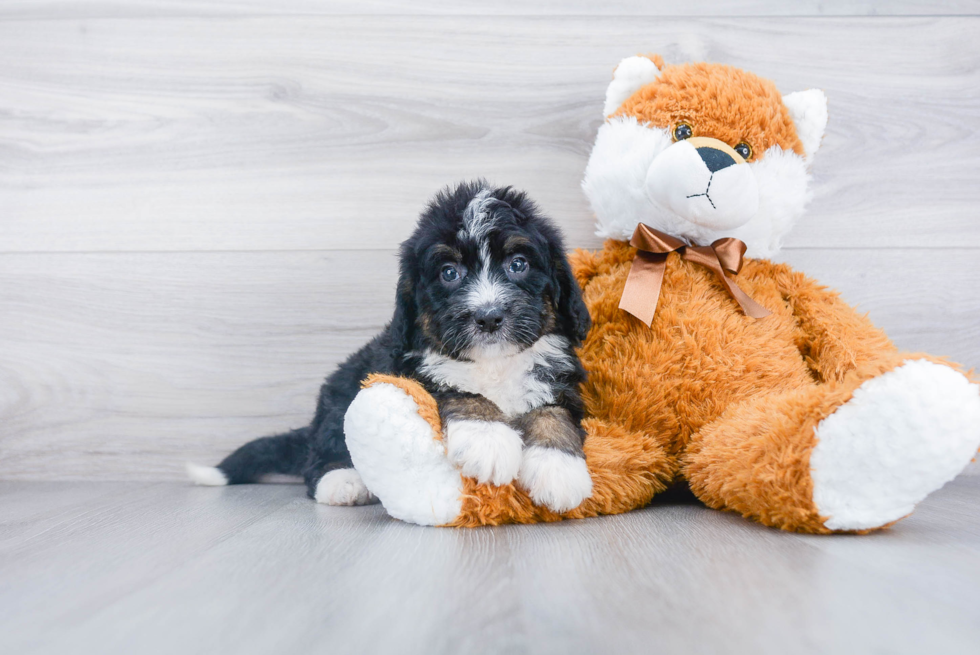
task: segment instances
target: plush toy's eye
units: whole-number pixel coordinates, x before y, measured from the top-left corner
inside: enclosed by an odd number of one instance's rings
[[[744,160],[748,160],[752,155],[752,149],[747,143],[741,142],[733,148]]]
[[[675,128],[673,134],[674,140],[677,141],[688,139],[693,135],[693,129],[688,123],[679,123]]]
[[[528,270],[529,265],[527,259],[521,255],[517,255],[512,258],[507,266],[507,271],[514,276],[520,276]]]
[[[459,270],[456,265],[447,264],[442,267],[441,272],[441,279],[447,283],[452,283],[460,279],[461,275]]]

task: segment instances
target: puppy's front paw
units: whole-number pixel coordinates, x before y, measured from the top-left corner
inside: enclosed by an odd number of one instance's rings
[[[525,450],[519,474],[519,484],[530,496],[536,504],[545,506],[556,512],[564,512],[575,508],[592,495],[592,481],[584,458],[573,455],[554,448],[534,446]]]
[[[474,420],[449,421],[446,431],[448,457],[460,470],[464,476],[476,478],[479,483],[491,482],[496,485],[502,485],[511,482],[517,475],[521,464],[523,443],[519,434],[504,423],[498,422]]]

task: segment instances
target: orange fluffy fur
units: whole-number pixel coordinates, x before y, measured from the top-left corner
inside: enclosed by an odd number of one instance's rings
[[[744,141],[750,146],[753,154],[748,160],[758,159],[774,144],[803,156],[804,150],[790,115],[775,84],[746,71],[719,64],[695,63],[678,66],[665,66],[659,57],[650,56],[661,71],[659,79],[641,88],[623,103],[614,116],[635,116],[640,123],[670,130],[679,123],[691,124],[694,136],[710,136],[733,146]]]

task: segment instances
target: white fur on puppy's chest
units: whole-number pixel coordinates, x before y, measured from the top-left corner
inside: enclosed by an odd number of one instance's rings
[[[546,335],[523,351],[493,356],[474,356],[471,361],[461,361],[433,352],[427,352],[424,356],[420,371],[439,384],[469,393],[478,394],[492,401],[508,416],[519,416],[535,408],[554,402],[555,398],[553,387],[548,380],[548,375],[535,375],[535,369],[548,368],[558,371],[567,370],[572,366],[571,358],[567,353],[568,341],[559,335]]]

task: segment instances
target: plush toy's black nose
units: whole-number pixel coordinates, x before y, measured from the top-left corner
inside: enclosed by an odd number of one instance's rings
[[[736,164],[736,160],[724,151],[708,146],[697,148],[697,151],[711,173],[713,173]]]
[[[474,319],[478,327],[481,332],[492,333],[499,329],[503,321],[503,311],[497,308],[487,308],[475,312]]]

